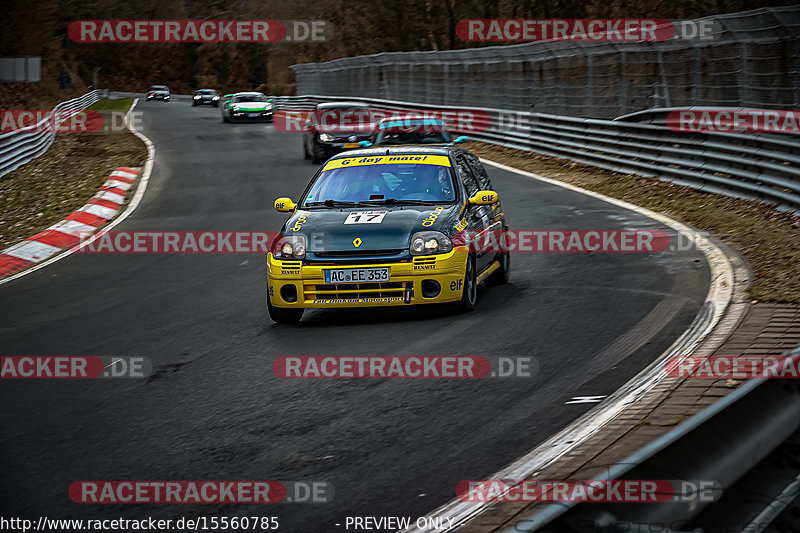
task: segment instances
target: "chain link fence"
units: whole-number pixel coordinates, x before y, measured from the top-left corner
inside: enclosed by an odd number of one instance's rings
[[[697,19],[693,22],[713,21],[714,30],[707,40],[680,40],[628,43],[542,42],[431,52],[384,53],[293,66],[298,95],[308,94],[386,99],[437,105],[477,106],[579,117],[612,118],[644,109],[695,105],[781,109],[800,108],[800,5],[781,8],[766,8],[745,12]]]

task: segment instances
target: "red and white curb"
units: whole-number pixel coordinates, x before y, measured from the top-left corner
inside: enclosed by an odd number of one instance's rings
[[[139,170],[134,168],[120,167],[113,171],[100,190],[82,207],[60,222],[35,235],[0,252],[0,278],[11,275],[49,258],[65,249],[73,247],[80,242],[81,237],[94,233],[118,214],[128,192],[133,186],[134,181],[139,174]]]

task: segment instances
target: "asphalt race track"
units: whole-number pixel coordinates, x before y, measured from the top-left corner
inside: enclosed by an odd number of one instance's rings
[[[574,396],[609,395],[654,359],[690,324],[705,296],[710,273],[701,253],[694,251],[661,253],[517,254],[512,257],[512,283],[480,289],[475,312],[454,316],[449,309],[319,310],[307,312],[300,326],[276,326],[268,319],[264,303],[265,258],[259,255],[75,255],[0,287],[0,352],[4,355],[146,356],[157,370],[148,380],[4,380],[0,386],[2,457],[0,500],[6,515],[89,518],[201,516],[279,516],[281,532],[343,531],[344,516],[422,516],[452,498],[459,480],[485,478],[520,456],[591,408],[592,404],[564,405]],[[278,230],[286,215],[273,211],[273,199],[286,195],[296,199],[317,167],[302,159],[300,135],[277,132],[269,124],[222,124],[217,108],[193,108],[185,101],[139,103],[137,109],[145,111],[145,134],[153,140],[158,154],[143,204],[115,230]],[[271,506],[78,505],[68,499],[68,486],[78,480],[327,480],[335,486],[335,501],[325,504],[282,503]],[[491,359],[532,355],[539,365],[534,378],[465,380],[282,380],[273,375],[272,362],[281,355],[478,355]],[[650,219],[577,193],[488,166],[513,229],[666,229]]]

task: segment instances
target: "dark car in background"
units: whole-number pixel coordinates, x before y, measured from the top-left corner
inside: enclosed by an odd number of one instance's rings
[[[366,103],[354,101],[319,103],[308,117],[303,135],[303,147],[305,159],[311,159],[314,164],[320,164],[334,155],[346,150],[359,148],[359,142],[371,139],[373,126],[369,121],[369,107]]]
[[[192,101],[192,106],[204,105],[206,104],[211,105],[218,107],[219,105],[220,97],[215,89],[201,89],[196,91],[195,92]]]
[[[170,91],[168,87],[164,85],[153,85],[148,89],[146,97],[147,101],[154,100],[162,100],[168,102],[170,99]]]
[[[395,118],[385,118],[376,125],[370,140],[359,142],[360,147],[382,146],[417,145],[457,144],[469,140],[466,136],[455,137],[446,130],[446,125],[442,120],[429,118],[421,119]]]

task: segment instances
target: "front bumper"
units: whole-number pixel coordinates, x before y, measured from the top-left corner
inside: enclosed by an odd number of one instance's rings
[[[147,99],[152,100],[168,100],[170,99],[170,95],[164,94],[156,94],[152,95],[147,95]]]
[[[287,308],[322,308],[377,307],[451,302],[461,300],[468,253],[467,247],[461,246],[446,254],[419,256],[403,262],[369,263],[316,263],[306,264],[301,261],[287,261],[275,259],[271,253],[267,254],[267,288],[271,304],[276,307]],[[374,268],[387,266],[390,270],[390,281],[383,283],[345,284],[325,284],[324,270],[339,268]],[[436,281],[441,289],[433,298],[424,296],[422,286],[423,282]]]
[[[238,111],[236,112],[230,111],[230,119],[236,121],[273,121],[273,110],[267,110],[265,111]]]

